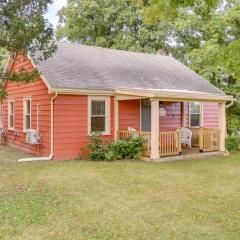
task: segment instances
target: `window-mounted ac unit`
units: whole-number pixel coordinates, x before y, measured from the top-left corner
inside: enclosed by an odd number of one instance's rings
[[[30,129],[26,130],[26,143],[32,145],[40,144],[41,140],[41,139],[40,135],[38,131],[33,129]]]
[[[2,137],[6,135],[6,132],[4,128],[0,128],[0,136],[2,136]]]

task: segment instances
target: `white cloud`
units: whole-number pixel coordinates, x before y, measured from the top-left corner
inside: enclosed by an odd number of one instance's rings
[[[55,0],[53,4],[56,8],[60,8],[67,4],[67,0]]]
[[[55,0],[53,4],[49,6],[48,13],[47,11],[46,17],[50,22],[51,23],[52,23],[54,27],[56,27],[58,23],[58,18],[57,13],[61,8],[67,4],[67,0]]]

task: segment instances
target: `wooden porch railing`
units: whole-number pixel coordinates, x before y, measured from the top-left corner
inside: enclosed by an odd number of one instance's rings
[[[161,157],[165,156],[169,156],[178,155],[181,150],[180,134],[178,128],[176,131],[172,131],[160,132],[159,141],[160,139],[159,153]],[[149,157],[150,156],[151,144],[151,133],[146,131],[134,131],[122,130],[118,130],[118,139],[125,139],[131,137],[142,137],[146,139],[145,145],[144,147],[143,156]]]
[[[176,131],[172,131],[160,132],[160,149],[159,147],[160,153],[160,157],[178,155],[181,151],[180,133],[178,129]]]
[[[209,151],[215,151],[219,150],[220,136],[220,130],[218,129],[204,128],[200,128],[200,137],[199,137],[201,145],[200,146],[200,150],[201,148],[204,152]],[[202,138],[202,143],[201,141]]]
[[[210,151],[219,151],[219,146],[220,130],[212,128],[192,128],[192,147],[198,147],[201,151],[205,152]],[[180,128],[175,131],[161,131],[159,138],[159,151],[160,157],[177,155],[182,151]],[[146,139],[144,147],[143,156],[149,157],[151,150],[151,132],[145,131],[136,131],[122,130],[118,130],[117,135],[118,133],[118,139],[125,139],[131,137],[142,137]]]
[[[192,146],[198,147],[204,152],[211,151],[215,151],[219,150],[219,144],[220,130],[215,128],[191,128],[192,134]]]
[[[151,139],[151,133],[147,131],[136,131],[122,130],[118,130],[117,135],[118,133],[118,139],[125,139],[131,137],[143,137],[146,141],[145,140],[144,147],[143,156],[149,157],[150,155]]]

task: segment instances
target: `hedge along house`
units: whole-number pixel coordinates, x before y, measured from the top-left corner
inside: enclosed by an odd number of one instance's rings
[[[6,143],[38,155],[44,160],[64,160],[77,158],[81,150],[89,141],[88,137],[90,133],[96,131],[101,132],[105,139],[125,138],[134,135],[144,136],[147,140],[144,154],[152,159],[179,154],[184,151],[181,143],[180,128],[184,127],[192,130],[192,146],[199,151],[214,151],[225,152],[226,121],[225,116],[226,101],[234,101],[232,97],[228,96],[172,57],[160,55],[138,53],[59,42],[57,53],[46,61],[38,63],[36,67],[29,57],[19,54],[10,60],[7,67],[12,72],[18,72],[20,68],[30,72],[36,68],[41,72],[41,76],[35,82],[27,83],[15,83],[8,81],[6,85],[7,97],[1,104],[1,125],[4,135],[3,139]],[[26,133],[27,129],[34,129],[38,131],[41,137],[40,144],[32,145],[26,143]]]

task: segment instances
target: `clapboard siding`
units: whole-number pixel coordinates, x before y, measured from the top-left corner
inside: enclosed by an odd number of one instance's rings
[[[140,130],[140,100],[125,100],[123,101],[119,101],[119,129],[128,129],[128,127],[132,127],[138,130]]]
[[[218,126],[218,104],[216,103],[204,103],[203,108],[203,123],[204,127],[209,128],[217,128]]]
[[[3,101],[4,115],[3,114],[5,128],[9,129],[8,128],[8,100],[14,100],[14,115],[15,113],[14,122],[14,130],[7,130],[7,134],[6,139],[7,143],[14,146],[31,153],[36,154],[39,152],[36,146],[31,146],[25,143],[26,136],[23,130],[23,101],[24,97],[31,97],[32,101],[32,128],[35,129],[37,128],[37,104],[39,104],[39,130],[42,137],[42,143],[39,147],[40,155],[43,156],[48,156],[50,153],[50,121],[51,117],[50,114],[51,110],[50,103],[51,95],[48,94],[48,90],[45,84],[40,77],[37,81],[29,83],[19,83],[7,82],[6,86],[7,94],[7,98]],[[15,59],[11,67],[11,71],[15,72],[19,72],[19,69],[23,68],[27,71],[33,71],[34,67],[30,60],[22,55],[18,54]],[[19,136],[15,136],[15,132],[15,130],[19,132]]]
[[[61,160],[74,159],[78,157],[81,152],[81,149],[85,147],[89,143],[88,132],[88,97],[86,96],[59,95],[55,100],[54,113],[55,111],[54,118],[55,122],[54,131],[54,141],[55,145],[54,150],[54,160]],[[112,140],[114,139],[114,100],[111,96],[110,108],[110,135],[104,137],[105,139]]]
[[[160,131],[169,131],[174,130],[179,127],[181,126],[181,103],[163,102],[164,103],[160,104],[160,107],[163,107],[166,111],[166,116],[161,116],[160,119]]]
[[[132,127],[138,130],[140,129],[140,104],[139,100],[129,100],[125,101],[119,101],[119,129],[128,129],[128,127]],[[159,119],[160,131],[170,131],[182,126],[181,109],[181,103],[177,102],[173,103],[174,102],[160,102],[160,107],[166,109],[166,116],[161,116]],[[210,128],[218,128],[218,103],[203,103],[203,127]],[[189,103],[185,101],[185,115],[186,127],[189,127]]]

